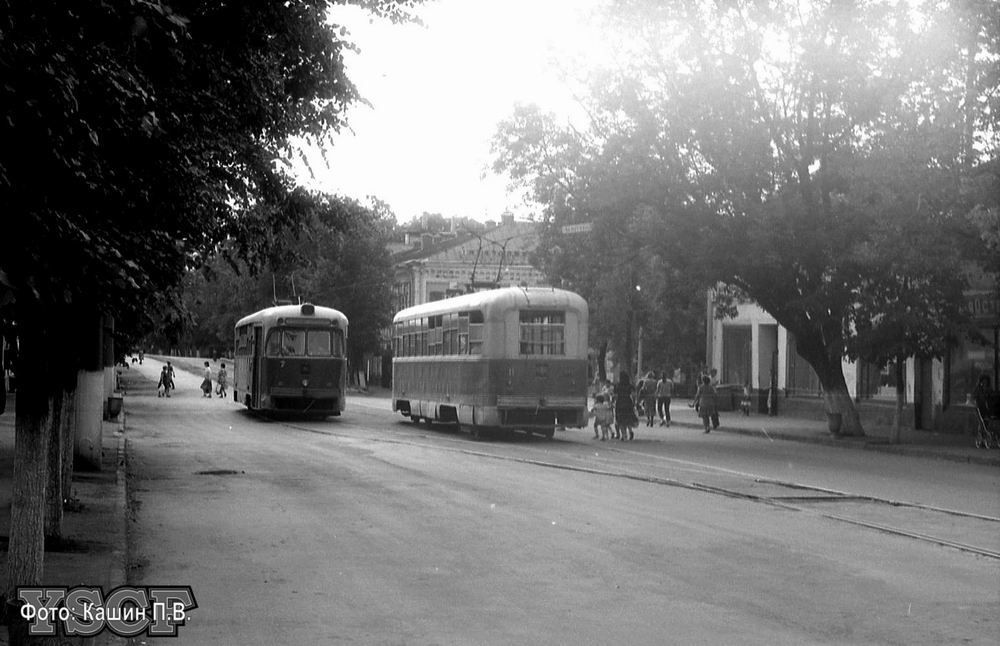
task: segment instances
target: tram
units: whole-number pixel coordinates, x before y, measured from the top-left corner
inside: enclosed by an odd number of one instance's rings
[[[587,424],[588,346],[588,306],[580,295],[561,289],[511,287],[467,294],[400,310],[393,319],[393,409],[414,421],[451,422],[469,430],[476,440],[497,430],[537,433],[552,438],[556,427],[583,427]]]
[[[336,309],[306,303],[271,307],[243,317],[235,324],[233,398],[253,411],[298,413],[318,417],[339,416],[345,407],[347,364],[345,349],[348,327],[348,318]]]

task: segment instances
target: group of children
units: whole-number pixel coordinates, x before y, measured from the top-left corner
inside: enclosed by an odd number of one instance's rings
[[[652,427],[656,418],[660,419],[660,426],[669,426],[671,422],[670,407],[673,391],[673,382],[664,371],[658,378],[655,372],[650,371],[644,378],[639,379],[633,388],[627,373],[621,372],[619,379],[619,383],[613,387],[606,379],[601,385],[601,390],[595,396],[595,403],[589,413],[594,419],[594,438],[603,441],[610,439],[630,440],[634,439],[634,428],[639,424],[639,415],[645,417],[647,427]]]
[[[618,383],[613,387],[606,379],[601,385],[601,389],[595,396],[595,403],[589,412],[594,421],[594,439],[606,440],[611,439],[634,439],[634,427],[638,425],[639,415],[644,416],[647,427],[652,427],[656,418],[660,419],[660,426],[669,426],[671,422],[670,407],[674,385],[665,372],[657,379],[656,373],[650,372],[632,387],[627,373],[622,372]],[[719,427],[718,405],[716,387],[718,383],[717,371],[713,369],[697,378],[697,391],[694,398],[688,405],[696,410],[703,423],[705,434]],[[745,416],[750,414],[752,391],[748,384],[744,389],[739,407]]]
[[[170,393],[175,387],[173,380],[174,370],[169,360],[161,369],[161,371],[157,388],[158,397],[171,397]]]
[[[171,397],[171,391],[175,389],[174,378],[174,368],[169,361],[162,367],[157,388],[158,397]],[[225,364],[223,361],[216,376],[216,385],[215,392],[218,397],[223,398],[227,396],[228,377]],[[201,385],[203,397],[212,398],[212,375],[209,361],[204,361],[204,378]]]

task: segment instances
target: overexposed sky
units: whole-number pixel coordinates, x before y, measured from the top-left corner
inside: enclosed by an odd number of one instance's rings
[[[532,211],[520,195],[507,195],[506,180],[491,174],[489,144],[498,122],[511,114],[515,103],[534,103],[563,115],[573,111],[572,95],[559,70],[599,56],[604,42],[586,20],[596,0],[429,0],[420,12],[426,26],[392,24],[386,21],[370,21],[368,15],[352,7],[338,7],[333,20],[348,27],[361,52],[347,52],[348,74],[372,106],[356,105],[349,114],[350,129],[334,137],[334,145],[307,152],[308,166],[296,164],[300,182],[315,189],[365,200],[370,195],[388,202],[401,222],[425,212],[495,221],[506,208],[523,217]]]

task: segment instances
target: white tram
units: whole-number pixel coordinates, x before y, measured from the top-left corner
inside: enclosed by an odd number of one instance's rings
[[[456,423],[469,430],[476,439],[493,430],[517,430],[552,437],[556,427],[583,427],[587,424],[588,348],[588,306],[580,295],[561,289],[512,287],[461,295],[408,308],[396,314],[393,321],[393,409],[416,421]]]

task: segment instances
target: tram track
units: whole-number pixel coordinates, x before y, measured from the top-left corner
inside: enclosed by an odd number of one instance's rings
[[[551,449],[525,442],[516,444],[519,455],[497,450],[469,447],[471,440],[443,435],[431,441],[420,441],[411,437],[362,435],[346,430],[328,430],[287,422],[281,424],[304,432],[384,444],[392,444],[541,467],[629,480],[746,500],[883,533],[949,548],[1000,561],[1000,549],[975,544],[947,536],[945,531],[930,533],[903,524],[899,519],[881,517],[908,513],[917,517],[910,521],[921,525],[921,518],[952,518],[984,536],[1000,535],[1000,518],[992,516],[920,503],[891,499],[776,479],[702,463],[650,455],[630,448],[602,445],[601,455],[577,452],[557,454],[562,459],[554,459]],[[733,479],[734,485],[714,484],[694,478],[681,478],[653,473],[664,468],[699,473],[709,476]],[[774,493],[756,493],[754,487],[770,488]],[[838,505],[848,510],[832,510],[822,508]],[[644,461],[636,465],[635,460],[639,455]],[[541,441],[551,448],[551,441]],[[618,460],[629,459],[627,465]],[[512,446],[504,443],[497,448]]]

